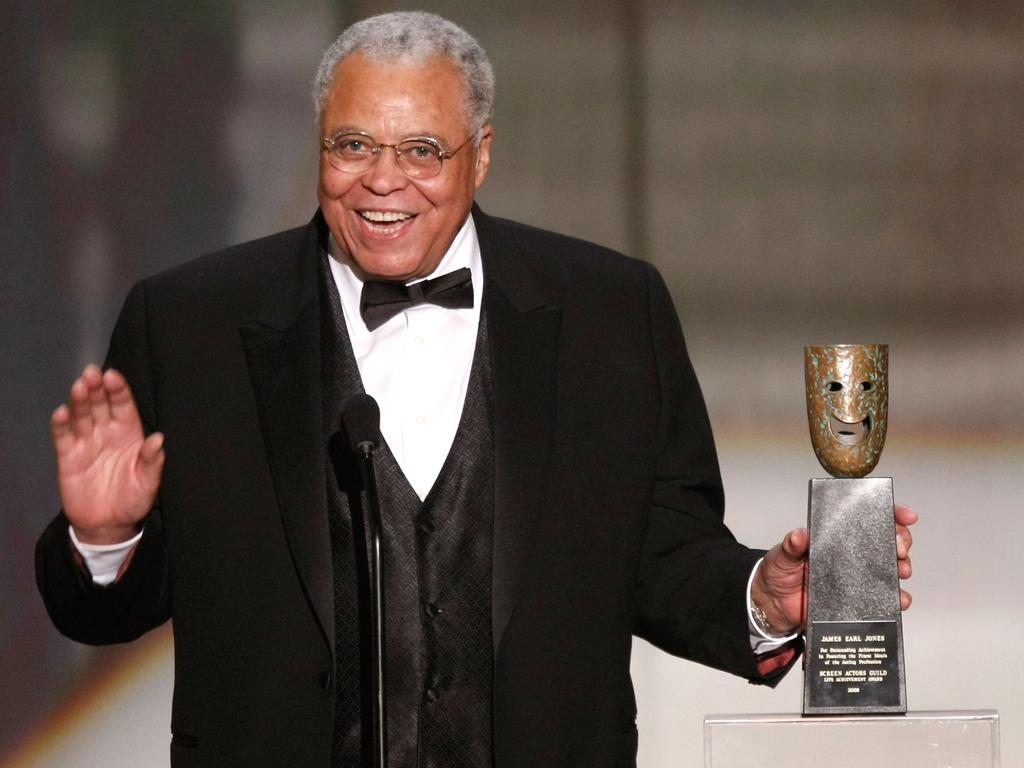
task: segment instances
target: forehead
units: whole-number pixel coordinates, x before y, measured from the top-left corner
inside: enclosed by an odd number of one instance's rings
[[[466,117],[463,80],[457,66],[447,58],[437,57],[420,63],[374,59],[356,51],[341,61],[335,71],[322,116],[323,130],[328,134],[342,128],[352,128],[365,131],[383,139],[424,133],[442,135],[453,139],[466,130]]]

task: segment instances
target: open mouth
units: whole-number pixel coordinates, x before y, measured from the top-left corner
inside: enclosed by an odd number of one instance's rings
[[[829,427],[832,434],[839,442],[849,445],[857,444],[866,440],[870,432],[871,426],[870,415],[856,422],[846,422],[829,413]]]
[[[358,212],[369,230],[375,233],[384,235],[398,233],[408,221],[415,217],[411,214],[393,211],[377,211],[367,210]]]

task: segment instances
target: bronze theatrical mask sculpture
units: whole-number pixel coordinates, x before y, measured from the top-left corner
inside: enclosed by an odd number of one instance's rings
[[[803,711],[804,715],[831,714],[906,713],[906,694],[891,478],[865,478],[877,465],[886,437],[888,402],[888,348],[885,344],[812,346],[805,348],[806,401],[812,443],[818,460],[833,478],[810,480],[808,524],[810,539],[808,570],[807,641]]]
[[[810,346],[805,348],[805,372],[807,408],[812,444],[820,463],[834,478],[860,478],[871,472],[877,464],[885,441],[888,405],[888,349],[885,344]]]

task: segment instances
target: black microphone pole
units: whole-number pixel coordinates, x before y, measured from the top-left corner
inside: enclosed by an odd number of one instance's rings
[[[341,425],[356,456],[366,495],[368,515],[364,509],[364,524],[369,542],[369,599],[371,630],[371,656],[373,687],[373,768],[387,768],[387,725],[385,692],[384,611],[383,565],[381,554],[381,535],[382,527],[379,498],[374,463],[374,452],[379,445],[380,435],[380,412],[376,402],[370,395],[358,394],[346,399],[341,408]]]

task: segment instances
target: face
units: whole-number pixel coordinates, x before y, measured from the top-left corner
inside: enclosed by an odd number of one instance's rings
[[[318,199],[330,232],[353,261],[362,278],[405,280],[428,275],[436,268],[469,212],[476,189],[483,183],[489,164],[491,126],[486,126],[479,148],[471,142],[445,161],[437,177],[411,180],[397,165],[394,151],[384,147],[370,166],[362,173],[346,173],[331,167],[326,150],[320,152]],[[452,150],[462,144],[476,127],[467,123],[463,82],[454,64],[440,57],[419,65],[375,61],[357,52],[344,58],[336,70],[321,119],[322,136],[333,136],[341,129],[366,133],[378,143],[396,144],[412,137],[434,137],[444,150]]]
[[[807,407],[812,444],[820,463],[832,476],[847,478],[864,476],[874,469],[879,459],[886,435],[888,395],[888,347],[884,345],[832,345],[805,347],[805,374]]]

